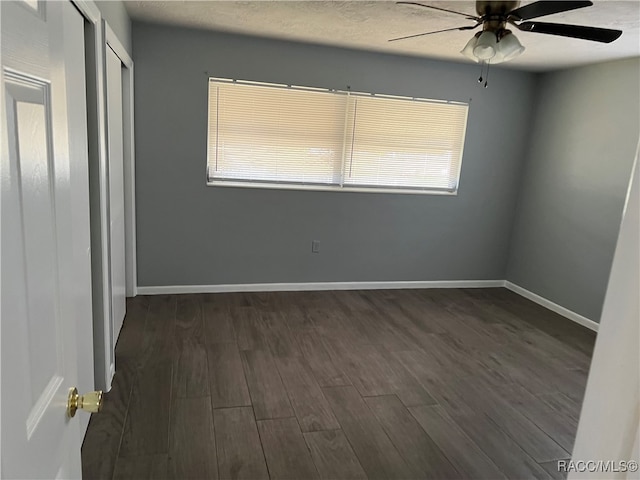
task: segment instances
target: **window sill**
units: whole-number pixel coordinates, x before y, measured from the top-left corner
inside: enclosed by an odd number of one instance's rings
[[[324,185],[276,184],[260,183],[236,181],[209,181],[205,184],[210,187],[221,187],[244,188],[280,190],[320,191],[335,192],[376,193],[420,195],[434,195],[457,196],[457,190],[419,190],[399,188],[379,188],[357,187],[344,187]]]

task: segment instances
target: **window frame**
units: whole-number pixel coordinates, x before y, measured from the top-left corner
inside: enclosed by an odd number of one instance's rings
[[[207,77],[207,128],[206,169],[206,185],[210,187],[263,189],[272,190],[286,190],[338,192],[375,193],[421,195],[434,195],[457,196],[460,184],[469,113],[469,103],[446,100],[437,100],[424,98],[361,92],[354,92],[350,90],[342,90],[262,82],[213,77]],[[349,160],[342,159],[341,184],[310,183],[290,182],[278,180],[259,180],[214,178],[209,175],[210,164],[209,160],[211,124],[211,107],[209,103],[210,95],[209,90],[212,82],[258,86],[274,88],[312,91],[330,94],[347,95],[347,101],[350,96],[375,97],[400,100],[440,104],[451,104],[465,107],[462,136],[460,140],[460,157],[455,188],[420,188],[412,186],[363,186],[345,185],[345,165]]]

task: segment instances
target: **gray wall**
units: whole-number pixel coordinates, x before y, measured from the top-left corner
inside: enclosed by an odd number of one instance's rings
[[[636,58],[545,74],[540,81],[537,94],[537,107],[514,231],[507,279],[554,302],[595,321],[599,321],[620,224],[623,206],[640,132],[640,60]]]
[[[168,27],[133,22],[133,42],[136,73],[136,181],[138,285],[196,285],[277,282],[504,279],[508,258],[509,242],[528,131],[536,75],[494,68],[488,90],[480,87],[476,80],[480,71],[476,66]],[[207,72],[212,76],[343,89],[349,84],[354,90],[471,102],[460,186],[458,196],[412,195],[268,190],[206,187],[205,180],[207,122]],[[311,239],[321,240],[321,254],[311,254]]]
[[[95,2],[104,18],[116,35],[130,56],[132,54],[131,25],[131,21],[122,1],[118,0],[104,0]]]

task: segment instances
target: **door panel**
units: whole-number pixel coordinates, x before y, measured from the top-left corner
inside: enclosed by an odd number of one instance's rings
[[[126,302],[125,231],[124,192],[124,155],[123,132],[122,62],[111,49],[107,46],[107,87],[109,154],[109,186],[111,282],[112,300],[112,342],[115,343],[124,319]]]
[[[86,140],[86,112],[84,100],[74,100],[71,78],[84,78],[84,42],[84,19],[69,2],[38,2],[35,9],[24,2],[4,2],[0,3],[2,23],[2,76],[1,81],[2,153],[0,174],[2,210],[1,230],[2,346],[2,478],[54,478],[63,471],[66,477],[79,477],[81,433],[79,419],[67,419],[65,406],[68,389],[78,384],[77,361],[91,362],[92,358],[77,358],[77,342],[92,340],[76,337],[78,322],[91,322],[91,314],[79,307],[78,297],[86,298],[86,285],[90,285],[90,277],[80,269],[73,247],[83,247],[82,237],[76,233],[88,231],[88,223],[73,215],[73,202],[88,201],[87,195],[78,190],[77,166],[87,163]],[[85,149],[70,141],[72,136],[84,135]]]
[[[60,320],[56,301],[59,276],[57,261],[57,245],[54,218],[56,207],[52,185],[48,182],[53,173],[52,160],[48,146],[52,141],[47,87],[36,80],[7,73],[5,80],[7,95],[7,122],[10,148],[13,152],[10,168],[15,179],[19,195],[17,199],[21,207],[19,235],[22,252],[22,264],[20,269],[24,276],[24,284],[19,293],[20,301],[26,304],[26,329],[28,352],[38,352],[38,355],[27,355],[30,383],[30,401],[31,409],[27,426],[28,436],[36,425],[39,416],[62,380],[61,338]],[[40,322],[41,318],[49,318],[48,322]],[[46,237],[50,242],[42,242]]]
[[[64,180],[63,174],[55,178],[56,161],[51,148],[53,144],[48,85],[25,74],[4,70],[4,81],[7,142],[9,149],[8,163],[2,161],[11,182],[9,189],[3,188],[2,236],[3,334],[3,366],[8,352],[24,367],[15,372],[21,378],[14,378],[21,387],[24,400],[14,411],[20,419],[28,442],[34,444],[43,443],[42,432],[64,429],[64,415],[57,415],[51,404],[54,398],[65,396],[63,383],[67,375],[74,379],[73,365],[64,365],[64,330],[62,325],[58,285],[66,281],[64,269],[59,267],[59,257],[66,254],[59,250],[55,219],[65,222],[64,204],[68,203],[61,191],[56,199],[57,184]],[[12,336],[12,347],[21,346],[20,351],[6,352],[5,333]],[[54,461],[52,449],[46,449],[44,461],[49,463]],[[5,414],[7,402],[16,403],[3,397],[3,422],[7,422]],[[2,394],[6,394],[5,375],[13,375],[4,368]],[[64,170],[61,160],[57,166]]]

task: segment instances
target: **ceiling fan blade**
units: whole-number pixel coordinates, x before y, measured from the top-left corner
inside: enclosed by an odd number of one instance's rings
[[[457,30],[471,30],[476,28],[481,24],[476,24],[478,25],[452,28],[435,31],[412,35],[395,38],[388,40],[390,42],[412,38],[433,34],[438,33]]]
[[[420,3],[408,1],[399,1],[395,3],[398,5],[411,5],[423,7],[432,9],[460,15],[473,20],[479,21],[479,17],[459,12],[438,7],[427,5]]]
[[[611,43],[622,35],[622,31],[609,29],[576,25],[561,24],[538,22],[524,22],[516,25],[519,30],[538,33],[548,34],[594,41],[605,43]]]
[[[586,7],[594,5],[591,1],[538,1],[513,10],[508,14],[511,19],[518,21],[531,19],[556,13],[558,13]]]

